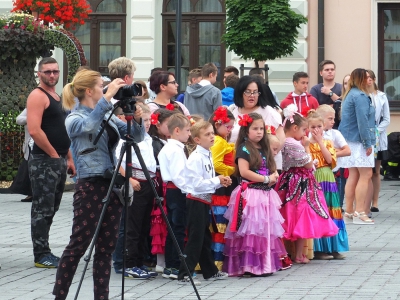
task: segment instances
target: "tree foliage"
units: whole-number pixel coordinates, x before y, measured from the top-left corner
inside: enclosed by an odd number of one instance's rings
[[[289,0],[226,0],[227,17],[226,26],[226,32],[222,38],[229,51],[233,51],[242,58],[246,60],[253,59],[258,67],[258,61],[271,60],[292,54],[296,47],[297,43],[298,30],[301,24],[305,24],[308,20],[303,16],[294,12],[290,7]]]

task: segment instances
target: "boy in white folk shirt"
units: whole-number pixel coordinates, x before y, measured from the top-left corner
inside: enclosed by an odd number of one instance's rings
[[[188,118],[182,114],[178,113],[171,116],[168,123],[168,130],[171,136],[166,145],[163,147],[158,156],[162,180],[167,183],[166,188],[166,195],[167,217],[180,248],[183,252],[186,224],[185,215],[186,217],[186,165],[187,159],[184,150],[185,145],[190,135],[190,123]],[[165,268],[162,276],[165,278],[174,279],[178,279],[178,271],[180,264],[180,259],[169,232],[165,244]]]
[[[213,280],[226,279],[229,275],[217,269],[211,250],[211,243],[212,241],[210,229],[210,214],[211,196],[217,188],[224,186],[228,186],[232,183],[230,177],[221,175],[215,177],[215,172],[211,155],[210,148],[214,143],[214,131],[212,125],[208,122],[202,121],[195,124],[191,127],[191,133],[193,138],[197,145],[196,149],[190,156],[187,162],[187,171],[185,172],[187,183],[186,187],[188,192],[186,199],[186,212],[188,241],[184,250],[186,257],[186,261],[189,271],[193,274],[194,269],[199,262],[205,280]],[[182,262],[179,269],[178,284],[191,284],[185,267]],[[200,281],[194,280],[195,284],[199,285]]]

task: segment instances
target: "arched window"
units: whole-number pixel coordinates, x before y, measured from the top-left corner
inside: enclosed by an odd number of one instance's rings
[[[225,47],[221,43],[221,37],[225,30],[224,25],[226,18],[224,0],[186,0],[182,2],[182,6],[181,67],[181,81],[180,90],[185,91],[187,84],[187,77],[191,69],[198,68],[209,62],[213,62],[218,68],[218,74],[216,86],[221,87],[222,81],[221,70],[225,69]],[[163,9],[163,68],[173,71],[175,70],[175,60],[176,10],[177,0],[164,0]]]
[[[87,0],[93,10],[85,24],[72,31],[81,43],[83,47],[89,65],[93,70],[97,70],[104,75],[108,75],[108,66],[109,62],[121,56],[126,56],[126,0]]]

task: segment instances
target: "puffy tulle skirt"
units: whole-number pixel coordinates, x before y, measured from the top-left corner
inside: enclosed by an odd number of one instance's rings
[[[285,231],[284,238],[288,240],[294,241],[298,239],[305,239],[335,236],[339,230],[337,226],[330,217],[322,189],[316,180],[311,170],[303,168],[290,168],[289,170],[282,173],[279,178],[275,188],[279,195],[282,202],[281,214],[285,221],[283,225]]]
[[[224,252],[225,258],[223,266],[223,270],[231,276],[240,276],[247,272],[257,275],[269,274],[277,271],[281,268],[280,256],[286,255],[286,251],[280,238],[281,238],[284,232],[282,225],[284,221],[279,211],[281,202],[277,194],[274,190],[261,190],[252,188],[248,188],[243,191],[240,185],[232,193],[225,216],[229,220],[225,234],[225,245]]]
[[[348,237],[344,221],[343,220],[340,203],[340,198],[336,182],[333,173],[329,167],[323,167],[317,169],[315,173],[315,179],[319,182],[324,194],[330,217],[339,229],[339,231],[337,235],[330,237],[326,237],[314,240],[314,251],[324,252],[325,253],[340,252],[349,251]]]

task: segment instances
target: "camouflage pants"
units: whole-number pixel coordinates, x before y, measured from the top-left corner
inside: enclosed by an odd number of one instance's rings
[[[33,245],[34,261],[37,262],[43,257],[51,252],[48,241],[50,228],[55,214],[58,211],[63,193],[66,179],[66,159],[62,157],[60,158],[52,158],[45,154],[31,154],[28,164],[29,170],[29,175],[33,194],[31,212],[31,236]]]

